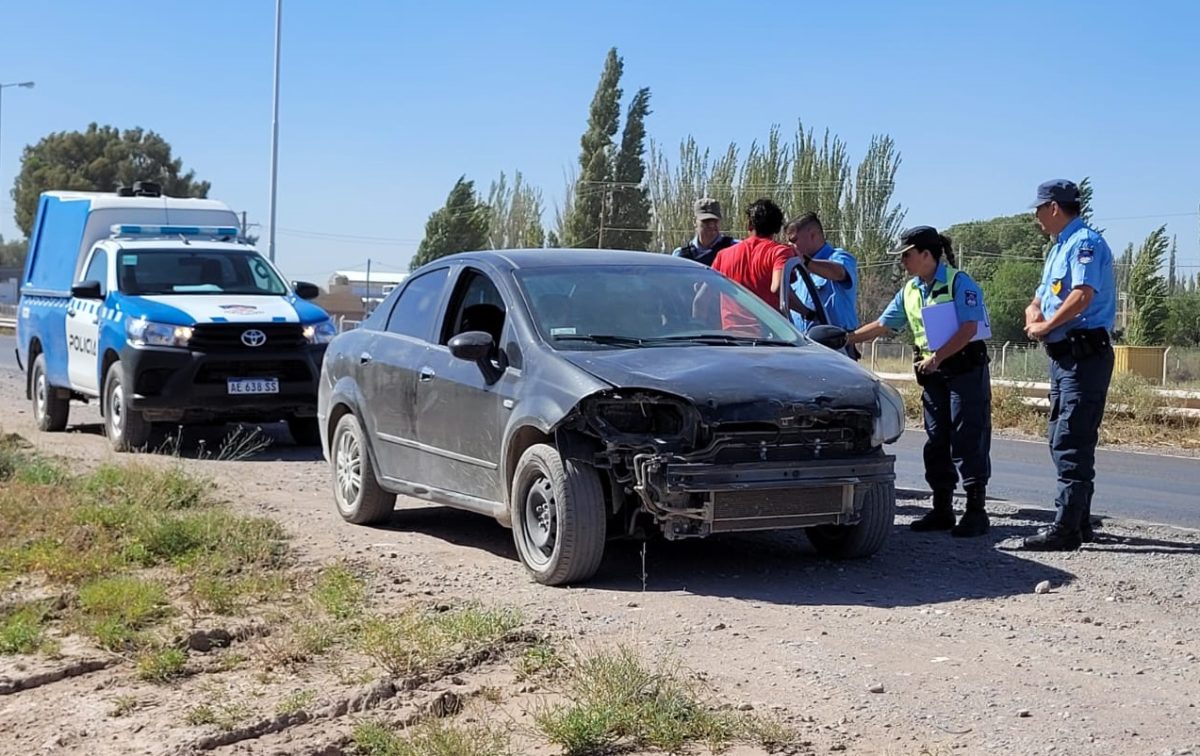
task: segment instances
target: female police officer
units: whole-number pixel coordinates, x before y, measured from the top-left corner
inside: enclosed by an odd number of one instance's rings
[[[971,537],[985,535],[990,524],[985,509],[985,490],[990,474],[991,402],[989,360],[984,342],[975,339],[981,322],[987,322],[981,290],[967,274],[957,270],[949,239],[930,226],[918,226],[904,231],[898,250],[904,270],[913,276],[894,297],[877,322],[863,326],[850,335],[850,343],[862,343],[906,326],[912,330],[915,343],[914,358],[917,382],[923,387],[924,422],[928,438],[924,448],[926,479],[933,491],[933,510],[911,524],[914,531],[950,530],[954,536]],[[923,308],[952,302],[958,326],[944,343],[932,350],[922,314]],[[956,526],[952,504],[953,494],[960,475],[966,495],[966,512]]]

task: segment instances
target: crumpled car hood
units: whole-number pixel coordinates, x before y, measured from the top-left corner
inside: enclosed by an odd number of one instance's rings
[[[876,412],[875,376],[843,356],[819,346],[784,347],[689,346],[580,351],[560,353],[565,360],[618,388],[656,390],[690,399],[707,421],[724,422],[774,420],[783,412],[850,409]]]

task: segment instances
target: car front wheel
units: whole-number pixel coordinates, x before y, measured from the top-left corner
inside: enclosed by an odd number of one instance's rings
[[[886,541],[894,525],[895,509],[895,490],[893,482],[872,484],[865,494],[859,522],[853,525],[827,525],[808,527],[805,532],[811,544],[821,556],[833,559],[848,559],[868,557],[877,552]]]
[[[377,480],[359,421],[352,413],[341,416],[336,426],[330,448],[330,461],[332,469],[334,498],[339,514],[347,521],[355,524],[366,525],[386,522],[394,511],[395,495],[382,489]]]
[[[600,566],[606,539],[606,509],[603,488],[597,471],[589,465],[572,460],[563,460],[555,448],[538,443],[526,450],[518,462],[513,481],[510,502],[514,541],[521,560],[536,581],[548,585],[559,585],[584,581],[593,576]]]

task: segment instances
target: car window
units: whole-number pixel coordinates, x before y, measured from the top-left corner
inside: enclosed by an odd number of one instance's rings
[[[440,268],[410,279],[396,300],[388,319],[387,332],[417,337],[423,339],[427,338],[436,315],[442,292],[449,273],[449,268]]]
[[[517,280],[527,301],[537,330],[545,341],[557,349],[611,348],[631,345],[636,346],[700,343],[722,340],[733,343],[741,339],[764,340],[776,345],[796,345],[807,340],[779,313],[751,292],[708,268],[697,266],[582,265],[518,271]]]
[[[506,317],[505,303],[498,289],[487,275],[475,268],[466,268],[460,277],[444,321],[439,343],[446,344],[455,335],[469,331],[482,331],[490,334],[496,344],[500,343]]]
[[[91,259],[82,280],[86,281],[93,280],[100,282],[100,288],[101,296],[106,296],[108,287],[108,277],[107,254],[105,250],[101,249],[97,249]]]

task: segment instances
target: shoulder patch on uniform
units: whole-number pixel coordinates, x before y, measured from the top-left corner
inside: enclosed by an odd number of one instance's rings
[[[1095,253],[1093,245],[1090,241],[1086,241],[1081,243],[1077,251],[1077,259],[1080,264],[1087,264],[1093,261]]]
[[[965,294],[965,300],[966,306],[970,307],[974,307],[978,306],[978,297],[975,291],[967,291]]]

